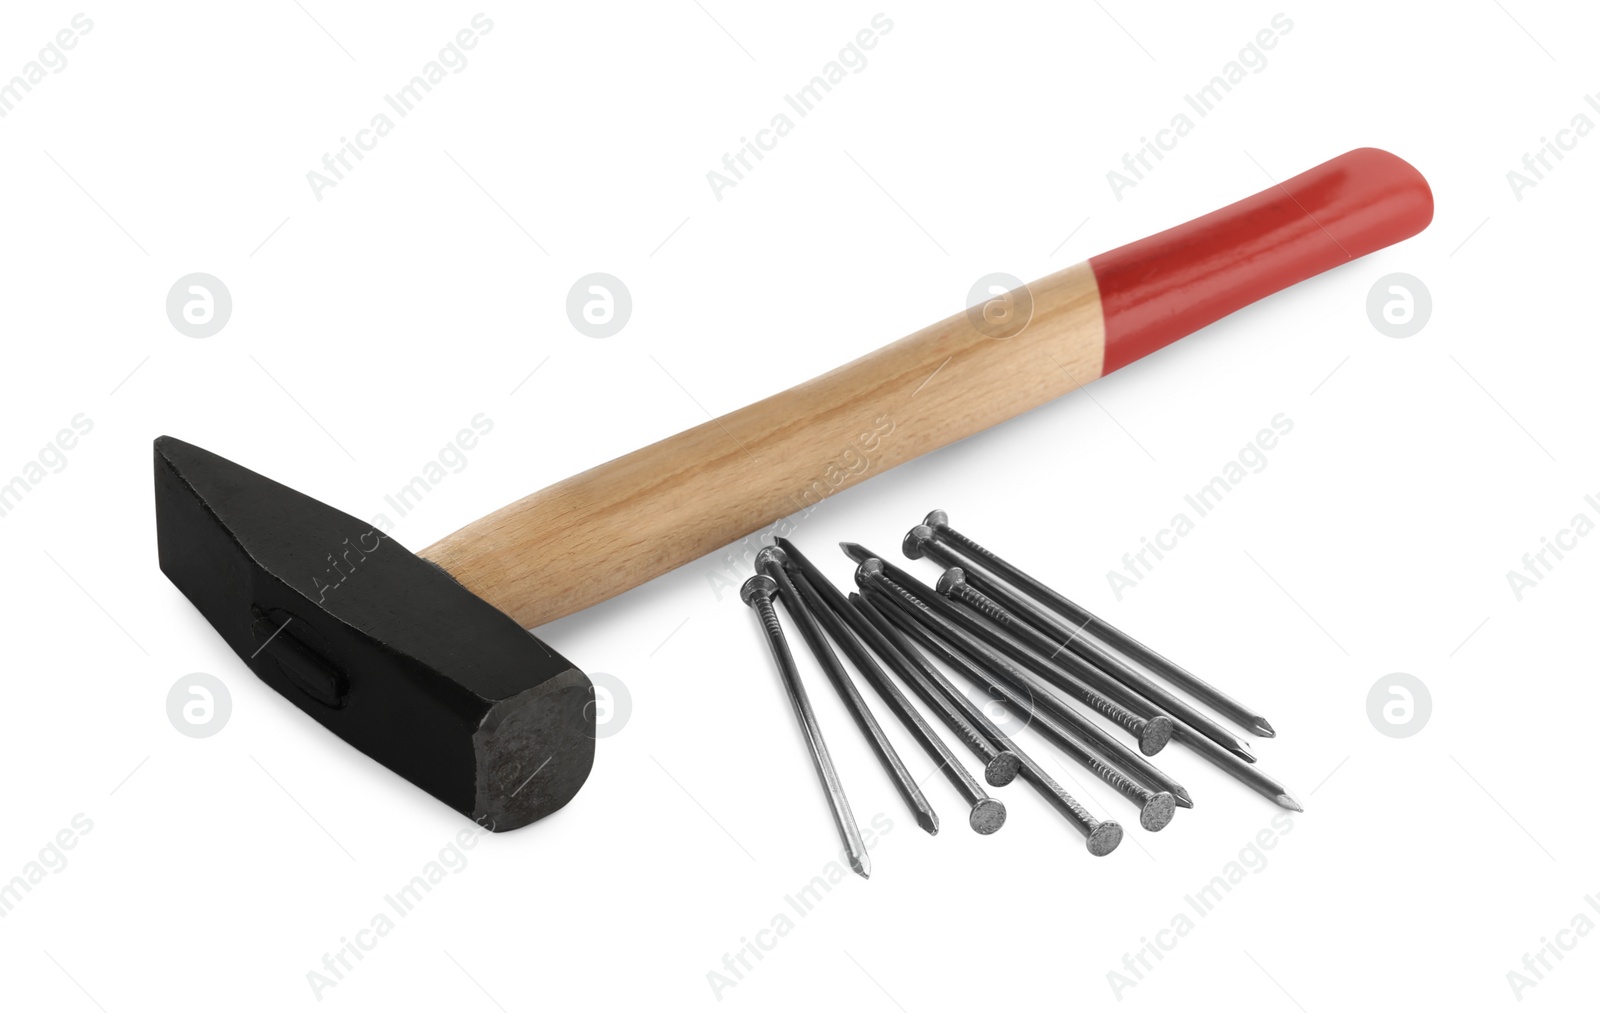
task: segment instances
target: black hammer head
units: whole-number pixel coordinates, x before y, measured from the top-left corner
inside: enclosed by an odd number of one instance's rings
[[[491,831],[519,828],[556,811],[574,796],[591,770],[594,747],[594,690],[586,675],[505,615],[371,525],[195,446],[164,436],[155,441],[155,496],[160,567],[260,678],[347,742]]]

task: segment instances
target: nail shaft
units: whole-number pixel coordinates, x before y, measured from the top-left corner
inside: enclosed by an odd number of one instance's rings
[[[1151,789],[1098,754],[1064,722],[1045,709],[1029,706],[1038,699],[1019,691],[991,674],[951,645],[938,639],[908,611],[905,605],[896,606],[893,600],[870,595],[872,601],[884,600],[895,611],[889,614],[890,621],[898,623],[904,632],[929,652],[986,692],[1002,698],[1026,717],[1033,728],[1069,757],[1113,788],[1141,810],[1140,824],[1148,831],[1159,831],[1171,821],[1177,805],[1175,796],[1169,791]]]
[[[820,592],[831,608],[871,650],[875,652],[916,694],[985,765],[985,779],[991,787],[1003,787],[1015,778],[1018,765],[1016,758],[1001,748],[996,748],[956,702],[946,697],[937,683],[929,683],[915,670],[908,676],[903,657],[898,657],[894,644],[887,639],[862,611],[864,603],[853,593],[846,599],[817,566],[787,539],[779,537],[774,542],[788,554],[789,562],[797,567]],[[959,702],[973,707],[962,695]]]
[[[1137,693],[1111,681],[1073,657],[1049,658],[1022,645],[1016,639],[945,596],[939,594],[909,573],[883,560],[864,547],[853,543],[840,543],[846,554],[861,564],[870,558],[878,559],[886,576],[918,597],[925,606],[983,640],[1059,690],[1082,702],[1134,736],[1145,755],[1153,755],[1161,750],[1173,734],[1174,722]],[[1088,679],[1100,678],[1101,682],[1091,686]]]
[[[889,622],[878,609],[857,593],[851,593],[849,601],[861,626],[862,639],[868,642],[890,668],[932,708],[946,718],[951,728],[985,764],[986,779],[992,787],[1003,787],[1016,777],[1022,762],[1009,739],[990,721],[986,715],[940,673],[921,658],[895,629],[883,627]]]
[[[801,596],[783,565],[781,551],[767,547],[757,554],[756,567],[777,585],[784,606],[863,734],[918,823],[928,834],[937,834],[939,825],[938,817],[866,705],[859,692],[828,643],[821,627],[805,605]]]
[[[923,602],[913,590],[900,585],[884,574],[873,576],[872,588],[896,607],[889,618],[908,621],[901,624],[906,632],[963,674],[1029,717],[1038,719],[1039,730],[1053,740],[1072,739],[1071,745],[1056,744],[1076,757],[1076,747],[1093,751],[1118,771],[1157,794],[1168,794],[1176,805],[1192,809],[1193,801],[1187,790],[1171,776],[1070,707],[1042,708],[1037,704],[1049,696],[1031,673],[1000,655]]]
[[[1063,664],[1059,656],[1052,658],[1022,642],[1007,629],[1000,627],[964,600],[951,596],[934,593],[928,603],[932,610],[990,647],[1027,673],[1034,674],[1057,689],[1087,684],[1076,678],[1081,669]],[[1110,688],[1115,701],[1091,689],[1089,695],[1073,694],[1138,739],[1143,755],[1152,756],[1161,751],[1176,732],[1176,721],[1156,711],[1156,706],[1132,691]],[[914,591],[933,592],[920,583],[912,586]]]
[[[757,576],[747,581],[741,591],[741,597],[757,613],[831,809],[842,842],[852,868],[864,878],[870,877],[870,859],[817,722],[771,600],[777,586],[768,578]]]
[[[1211,718],[1143,676],[1132,672],[1133,681],[1123,682],[1076,655],[1062,652],[1063,640],[1072,637],[1071,631],[1064,631],[1060,637],[1044,631],[1021,618],[1003,603],[988,596],[969,583],[962,568],[956,566],[946,571],[939,581],[938,590],[948,597],[963,604],[1037,653],[1063,668],[1067,668],[1097,689],[1124,702],[1157,707],[1174,721],[1173,735],[1181,741],[1190,742],[1198,737],[1204,737],[1246,762],[1253,763],[1256,759],[1244,744]]]
[[[934,511],[924,520],[932,533],[931,544],[959,553],[960,562],[946,562],[947,566],[973,563],[1033,598],[1071,625],[1082,629],[1111,650],[1141,665],[1173,685],[1189,693],[1242,727],[1266,737],[1276,734],[1271,724],[1263,716],[1062,595],[951,527],[943,511]]]
[[[859,612],[892,643],[900,658],[947,694],[952,701],[965,706],[975,725],[981,729],[992,744],[988,748],[1002,750],[1016,757],[1020,764],[1019,775],[1049,804],[1086,838],[1087,850],[1098,856],[1108,854],[1121,842],[1122,830],[1116,821],[1097,821],[1044,770],[1042,766],[1007,737],[919,653],[893,621],[894,605],[886,603],[880,605],[852,595],[852,601],[858,603]]]
[[[1280,806],[1296,811],[1303,811],[1303,807],[1285,786],[1269,775],[1203,736],[1189,732],[1184,741],[1203,757],[1258,793]],[[1032,664],[1027,658],[1015,656],[1007,638],[975,612],[935,594],[936,601],[922,603],[1023,665]],[[885,573],[896,579],[903,575],[915,597],[917,592],[928,595],[928,588],[915,578],[884,563],[862,546],[847,543],[846,552],[854,558],[859,555],[866,559],[875,559]],[[1174,722],[1174,736],[1186,727],[1181,722]],[[1183,805],[1183,797],[1174,789],[1174,794]]]
[[[1182,720],[1173,723],[1173,736],[1213,764],[1278,805],[1301,812],[1303,808],[1285,786],[1236,754],[1190,728]],[[990,624],[985,616],[965,605],[951,603],[962,615],[955,621],[1021,664],[1033,664],[1027,655],[1037,660],[1038,655],[1027,651],[998,628]]]
[[[1034,671],[1048,671],[1048,665],[1028,658],[1010,656],[983,639],[975,636],[964,626],[936,608],[925,608],[915,613],[914,618],[966,654],[984,671],[1000,679],[1018,691],[1033,697],[1043,696],[1044,690],[1036,685]],[[1153,789],[1170,792],[1180,807],[1192,808],[1194,803],[1186,788],[1145,756],[1131,749],[1076,712],[1067,719],[1100,753]],[[920,606],[924,602],[913,589],[912,593]]]
[[[1031,602],[979,568],[968,569],[971,560],[937,541],[932,526],[920,525],[908,532],[902,546],[909,557],[925,556],[950,568],[945,573],[961,575],[950,590],[942,580],[938,590],[984,614],[1005,612],[1031,635],[1022,638],[1037,650],[1045,642],[1055,645],[1047,656],[1053,661],[1066,655],[1090,667],[1149,701],[1153,705],[1248,762],[1256,760],[1249,748],[1215,722],[1144,675],[1119,654],[1085,634],[1085,624],[1070,629],[1057,615]],[[1017,635],[1010,624],[995,618],[996,623]]]
[[[852,610],[842,594],[817,571],[814,580],[790,546],[781,541],[777,549],[784,554],[784,564],[804,604],[914,738],[943,773],[970,809],[969,824],[979,834],[994,833],[1005,823],[1005,806],[988,795],[889,678],[840,614],[840,610]]]

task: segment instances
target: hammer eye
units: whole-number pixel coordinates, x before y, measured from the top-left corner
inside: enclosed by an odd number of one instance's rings
[[[258,606],[252,608],[255,619],[251,630],[258,644],[257,653],[274,661],[287,678],[316,701],[336,709],[343,708],[348,700],[349,682],[343,672],[321,654],[306,645],[292,630],[296,618],[281,609],[264,610]]]

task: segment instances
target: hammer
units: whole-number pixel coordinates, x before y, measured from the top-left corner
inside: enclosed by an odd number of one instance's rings
[[[162,570],[260,678],[347,742],[488,829],[505,832],[547,816],[570,801],[589,775],[594,751],[594,689],[585,674],[526,630],[595,604],[762,528],[861,479],[1037,407],[1280,289],[1416,234],[1432,220],[1432,192],[1419,172],[1392,153],[1355,149],[1237,203],[993,298],[803,384],[557,483],[483,517],[415,554],[356,518],[189,443],[162,435],[154,445],[158,552]]]

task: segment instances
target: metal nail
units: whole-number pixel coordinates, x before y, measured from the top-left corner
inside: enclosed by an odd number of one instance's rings
[[[798,591],[784,566],[785,556],[781,549],[767,547],[757,553],[755,566],[777,584],[784,606],[863,734],[918,823],[928,834],[937,834],[939,825],[938,817],[873,716],[847,673],[829,645],[821,627],[806,607]]]
[[[1004,804],[988,795],[889,678],[839,613],[852,610],[840,592],[818,572],[812,578],[791,546],[780,544],[778,549],[785,553],[785,567],[804,604],[923,749],[935,762],[969,807],[969,824],[974,831],[986,835],[997,831],[1005,823],[1006,811]]]
[[[917,617],[921,622],[925,611],[943,621],[936,625],[942,637],[948,631],[952,640],[989,670],[1005,678],[1020,691],[1037,697],[1049,692],[1037,683],[1042,677],[1059,686],[1054,677],[1066,674],[994,628],[966,607],[945,598],[912,575],[881,559],[864,547],[853,543],[840,543],[848,555],[861,561],[874,560],[886,579],[907,591],[919,610]],[[1069,709],[1063,719],[1072,722],[1097,748],[1150,787],[1171,792],[1181,807],[1192,808],[1193,803],[1186,789],[1143,756],[1138,755],[1090,721]]]
[[[888,578],[920,596],[930,608],[1003,653],[1064,693],[1087,704],[1139,740],[1139,750],[1146,755],[1157,755],[1173,735],[1173,721],[1137,693],[1094,672],[1076,658],[1050,658],[1019,643],[1013,635],[979,618],[973,610],[938,594],[909,573],[855,543],[840,543],[846,554],[858,563],[877,558]]]
[[[1009,739],[981,710],[917,653],[897,630],[885,627],[889,623],[880,610],[857,593],[852,593],[848,599],[863,625],[866,639],[891,668],[935,710],[951,719],[951,727],[985,764],[986,779],[992,787],[1002,787],[1014,780],[1023,764],[1019,753]]]
[[[757,575],[748,579],[741,589],[741,599],[757,613],[829,803],[839,834],[853,869],[864,878],[870,878],[870,861],[854,817],[833,764],[781,627],[771,599],[778,587],[772,579],[763,575]]]
[[[1190,729],[1181,721],[1175,721],[1174,736],[1204,758],[1253,790],[1283,807],[1296,811],[1303,811],[1301,804],[1282,783],[1205,736]],[[990,622],[987,617],[965,605],[941,599],[949,603],[950,610],[947,614],[956,623],[1019,663],[1037,668],[1040,660],[1038,653],[1029,650]]]
[[[997,748],[977,725],[959,706],[962,702],[972,707],[963,695],[957,702],[946,697],[937,682],[926,682],[918,672],[908,676],[902,663],[904,659],[896,656],[895,647],[861,611],[861,604],[853,592],[847,600],[811,560],[785,538],[775,538],[776,544],[788,553],[790,561],[820,590],[833,609],[870,648],[908,685],[984,763],[985,780],[992,787],[1003,787],[1015,779],[1019,765],[1016,757],[1003,748]]]
[[[949,559],[939,559],[946,565],[966,565],[971,579],[973,563],[1035,599],[1066,622],[1090,634],[1086,648],[1092,651],[1103,643],[1114,654],[1128,658],[1207,704],[1242,727],[1265,737],[1274,737],[1275,730],[1265,717],[1146,646],[949,526],[947,513],[935,509],[923,521],[930,535],[913,546],[911,534],[907,536],[906,553],[912,559],[931,546],[944,549]]]
[[[863,565],[870,587],[893,608],[888,617],[926,649],[974,683],[1005,701],[1028,717],[1030,726],[1141,809],[1141,825],[1152,831],[1161,829],[1172,819],[1180,795],[1188,802],[1187,793],[1164,773],[1133,753],[1070,708],[1061,711],[1039,706],[1042,696],[1032,691],[1025,681],[1025,675],[943,618],[922,606],[914,594],[880,573],[872,575],[869,563]]]
[[[1171,717],[1174,737],[1186,742],[1201,735],[1248,763],[1254,763],[1256,759],[1244,744],[1209,717],[1141,675],[1129,671],[1130,678],[1124,681],[1073,653],[1062,653],[1073,634],[1058,627],[1048,630],[1030,623],[1011,607],[1016,600],[1011,594],[1000,602],[969,583],[962,567],[951,567],[941,576],[936,586],[940,593],[967,606],[1041,656],[1071,671],[1099,690],[1117,698],[1127,695],[1133,702],[1159,708]]]
[[[1122,839],[1122,828],[1115,820],[1098,820],[1047,775],[1035,761],[1025,758],[1022,773],[1052,803],[1085,838],[1087,847],[1091,854],[1102,856],[1113,851]],[[857,578],[864,590],[883,589],[876,584],[882,573],[865,572],[868,567],[864,566],[857,570]],[[1013,751],[1023,755],[1013,747]]]
[[[884,601],[891,607],[890,620],[899,624],[906,634],[937,658],[989,693],[999,695],[1028,718],[1029,726],[1140,809],[1140,825],[1151,832],[1162,830],[1172,819],[1178,806],[1176,798],[1170,791],[1151,789],[1092,750],[1063,723],[1046,711],[1028,709],[1028,698],[994,677],[979,664],[936,637],[928,626],[922,624],[903,607],[895,607],[889,596],[873,595],[868,600]]]

